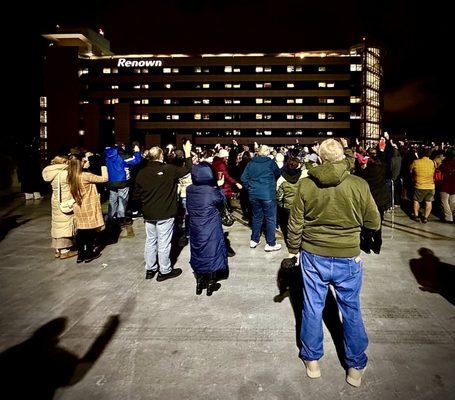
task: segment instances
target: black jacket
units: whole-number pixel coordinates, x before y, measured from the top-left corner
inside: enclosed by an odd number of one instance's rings
[[[136,178],[134,193],[134,198],[141,200],[144,220],[149,221],[166,219],[175,217],[177,213],[177,186],[178,180],[189,173],[192,167],[192,162],[191,158],[185,158],[185,164],[181,167],[156,161],[149,161],[144,168],[140,170]]]
[[[377,206],[382,208],[386,208],[390,205],[390,201],[388,191],[386,184],[386,169],[385,165],[378,160],[377,162],[368,161],[366,168],[360,170],[359,176],[366,180],[369,186],[374,199]]]

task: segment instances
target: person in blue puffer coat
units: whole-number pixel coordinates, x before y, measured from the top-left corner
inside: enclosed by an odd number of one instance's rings
[[[201,294],[203,288],[207,288],[207,295],[210,296],[219,286],[217,280],[227,276],[228,268],[227,249],[221,221],[220,208],[225,200],[223,193],[217,186],[215,175],[211,165],[205,161],[193,166],[191,174],[192,184],[186,188],[186,202],[189,219],[190,246],[191,254],[190,263],[196,278],[196,294]]]
[[[108,217],[111,221],[115,219],[121,224],[125,223],[125,213],[129,195],[129,185],[130,173],[129,168],[140,163],[141,161],[141,155],[139,147],[135,144],[134,149],[134,153],[132,157],[126,157],[122,148],[117,146],[109,147],[105,148],[105,158],[107,169],[108,169],[109,179],[107,186],[109,190],[109,202]]]

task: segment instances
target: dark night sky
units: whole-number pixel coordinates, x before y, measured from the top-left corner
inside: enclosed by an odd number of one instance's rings
[[[30,107],[35,104],[40,80],[40,62],[45,43],[40,34],[54,30],[56,22],[62,26],[86,26],[96,29],[102,27],[114,53],[153,53],[260,52],[289,52],[305,50],[347,48],[358,42],[364,34],[373,42],[379,44],[386,50],[385,67],[385,129],[411,135],[454,138],[448,107],[448,92],[450,56],[453,46],[449,41],[449,17],[450,13],[444,3],[439,1],[426,2],[425,6],[418,6],[416,1],[333,1],[279,0],[275,1],[237,0],[173,0],[163,1],[115,0],[111,1],[81,0],[77,2],[45,1],[29,6],[25,15],[22,10],[15,10],[9,19],[28,51],[24,52],[24,47],[13,48],[12,52],[30,66],[23,84],[22,103],[27,96]],[[63,4],[71,4],[70,9]]]

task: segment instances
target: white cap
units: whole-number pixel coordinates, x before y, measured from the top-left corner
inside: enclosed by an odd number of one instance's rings
[[[229,157],[229,154],[227,150],[223,149],[221,149],[217,155],[218,157],[223,158]]]

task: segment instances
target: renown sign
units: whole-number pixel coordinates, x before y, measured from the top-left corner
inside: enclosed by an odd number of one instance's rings
[[[119,58],[121,59],[118,59],[117,67],[158,67],[162,66],[162,61],[160,60],[128,60],[124,58]]]

